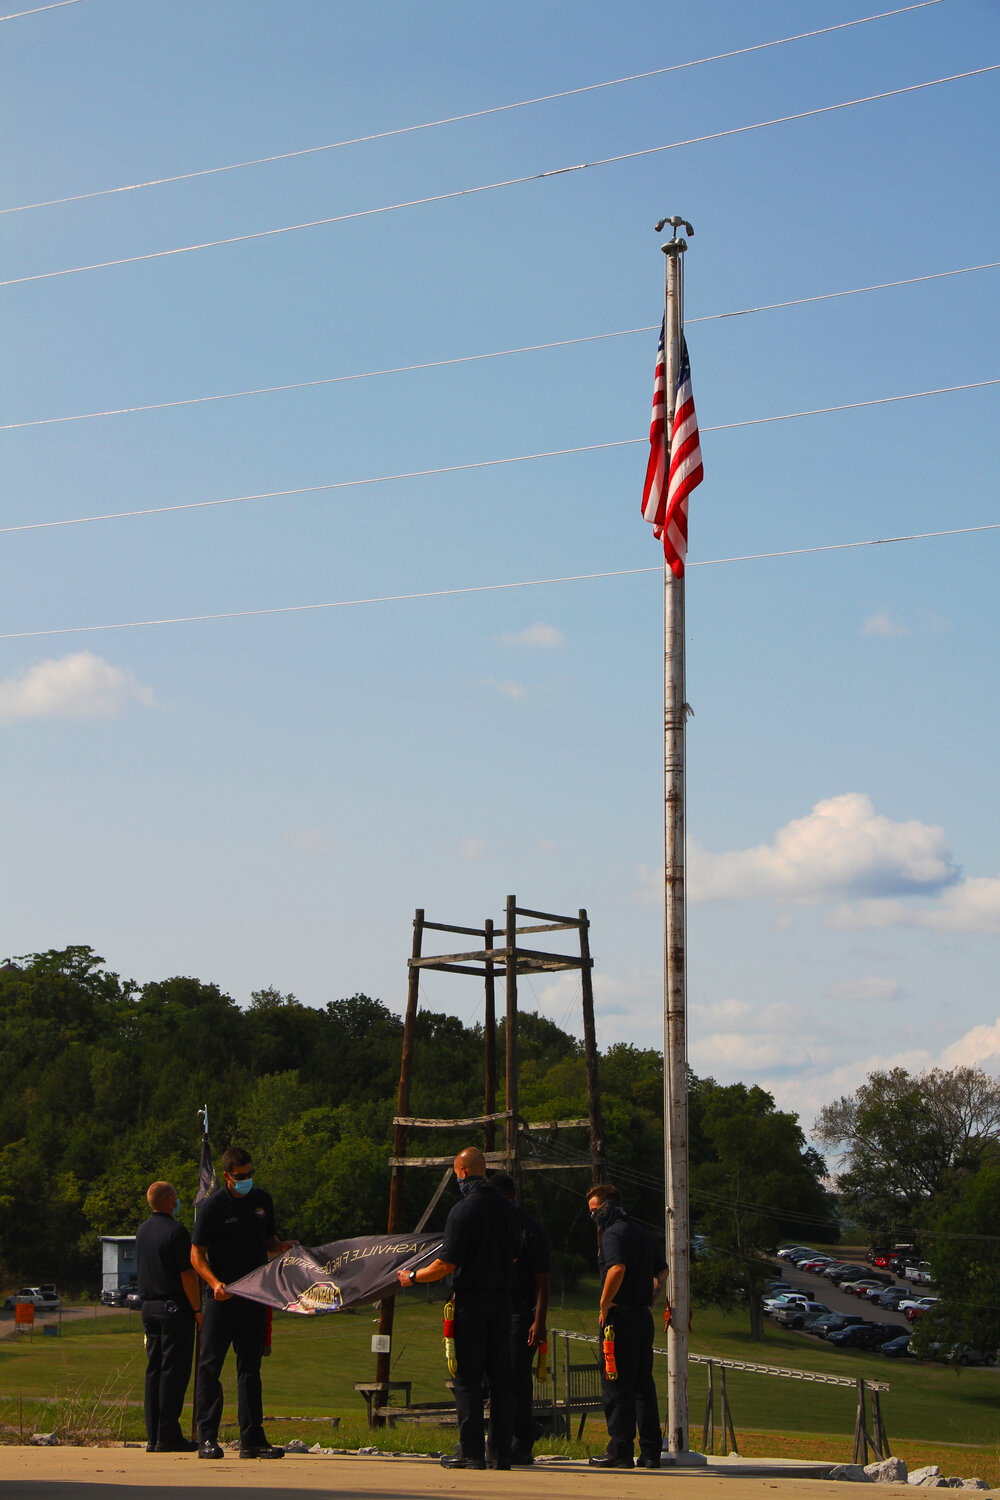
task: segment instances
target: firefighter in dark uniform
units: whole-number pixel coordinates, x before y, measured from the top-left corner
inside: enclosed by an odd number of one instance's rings
[[[213,1294],[205,1306],[197,1384],[199,1458],[211,1459],[224,1457],[217,1438],[224,1404],[220,1375],[230,1345],[236,1352],[240,1458],[281,1458],[285,1450],[271,1445],[264,1434],[260,1368],[266,1340],[267,1310],[263,1305],[228,1294],[225,1286],[266,1263],[270,1254],[282,1254],[296,1242],[276,1239],[273,1202],[269,1194],[254,1185],[250,1153],[239,1147],[229,1147],[222,1159],[224,1185],[203,1202],[194,1227],[191,1262]]]
[[[609,1442],[605,1454],[590,1459],[590,1465],[606,1468],[633,1468],[633,1441],[638,1426],[640,1452],[638,1467],[660,1468],[662,1440],[653,1370],[653,1321],[650,1309],[665,1270],[651,1236],[623,1212],[619,1190],[610,1184],[598,1184],[588,1194],[588,1207],[599,1232],[598,1264],[601,1280],[599,1323],[603,1342],[613,1330],[613,1374],[610,1359],[602,1353],[602,1391]]]
[[[521,1236],[512,1285],[511,1365],[512,1371],[513,1428],[512,1465],[527,1466],[534,1462],[532,1450],[538,1431],[533,1408],[533,1365],[536,1352],[547,1336],[546,1328],[551,1262],[550,1241],[545,1228],[517,1206],[516,1209]],[[515,1184],[507,1172],[496,1172],[490,1179],[490,1184],[513,1204],[515,1198]]]
[[[136,1236],[137,1290],[141,1300],[147,1362],[144,1392],[144,1410],[148,1452],[191,1452],[198,1446],[181,1434],[180,1417],[191,1372],[196,1323],[200,1321],[198,1280],[190,1264],[191,1241],[186,1230],[176,1220],[179,1198],[173,1185],[161,1180],[150,1185],[146,1195],[152,1215],[139,1226]]]
[[[454,1382],[461,1454],[442,1458],[443,1467],[483,1469],[487,1467],[483,1413],[483,1378],[488,1383],[490,1402],[490,1443],[493,1467],[509,1470],[512,1435],[512,1415],[510,1359],[512,1274],[520,1240],[520,1229],[514,1208],[486,1181],[484,1154],[471,1146],[455,1157],[454,1169],[463,1199],[448,1213],[440,1257],[419,1270],[398,1272],[401,1286],[429,1283],[453,1274],[457,1371]]]

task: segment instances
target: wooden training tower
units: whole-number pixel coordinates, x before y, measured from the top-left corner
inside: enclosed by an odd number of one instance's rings
[[[408,986],[394,1142],[387,1233],[399,1232],[404,1173],[407,1168],[440,1168],[444,1173],[414,1232],[421,1233],[449,1184],[455,1150],[446,1155],[409,1157],[407,1147],[409,1129],[450,1131],[482,1129],[482,1143],[488,1166],[508,1171],[519,1188],[522,1171],[590,1167],[593,1183],[604,1176],[604,1149],[599,1090],[588,916],[584,908],[574,918],[518,907],[515,895],[507,896],[505,921],[501,926],[489,919],[479,928],[427,921],[422,908],[414,916],[412,953],[408,965]],[[484,981],[485,1001],[484,1042],[484,1108],[482,1116],[461,1119],[411,1117],[409,1113],[420,974],[422,970],[472,975]],[[577,970],[581,976],[583,1030],[588,1098],[588,1119],[524,1122],[518,1114],[518,976]],[[589,1127],[589,1158],[579,1162],[551,1162],[531,1157],[532,1132]],[[497,1067],[496,984],[502,979],[505,993],[505,1109],[496,1109]],[[470,951],[425,956],[423,948],[425,932],[440,932],[479,939],[483,946]],[[561,954],[524,946],[523,937],[564,931],[577,933],[579,953]],[[377,1355],[375,1404],[383,1407],[389,1394],[390,1352]],[[382,1304],[378,1334],[392,1336],[395,1297],[387,1297]],[[502,1147],[498,1147],[497,1126],[502,1126]]]

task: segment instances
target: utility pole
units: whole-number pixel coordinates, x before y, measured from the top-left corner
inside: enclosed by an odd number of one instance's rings
[[[689,1448],[688,1334],[690,1318],[690,1234],[688,1188],[685,862],[686,821],[685,749],[686,735],[685,610],[684,576],[677,577],[664,559],[664,1109],[666,1226],[669,1298],[672,1317],[667,1332],[668,1362],[668,1419],[666,1449],[681,1463]],[[673,426],[683,335],[683,256],[688,243],[676,234],[681,225],[691,235],[694,229],[677,215],[658,223],[657,233],[668,223],[675,235],[661,247],[665,258],[664,360],[665,364],[665,444],[668,448]]]

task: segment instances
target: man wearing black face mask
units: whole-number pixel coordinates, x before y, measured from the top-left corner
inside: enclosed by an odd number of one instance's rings
[[[454,1382],[461,1454],[442,1458],[443,1467],[482,1469],[487,1468],[483,1414],[483,1376],[488,1382],[490,1397],[490,1445],[496,1469],[511,1468],[512,1418],[510,1350],[512,1308],[511,1285],[522,1233],[514,1209],[485,1179],[485,1159],[481,1151],[471,1146],[460,1153],[453,1163],[462,1199],[447,1215],[440,1257],[419,1270],[400,1271],[397,1276],[402,1287],[436,1281],[453,1274],[457,1371]]]
[[[665,1269],[649,1234],[623,1212],[619,1190],[610,1184],[598,1184],[588,1194],[588,1207],[599,1234],[598,1262],[602,1287],[598,1322],[604,1341],[613,1335],[613,1356],[602,1356],[602,1390],[609,1441],[605,1454],[589,1460],[591,1465],[606,1468],[633,1468],[633,1444],[637,1426],[640,1446],[639,1467],[660,1468],[662,1441],[653,1371],[653,1321],[650,1309]]]
[[[199,1458],[215,1459],[224,1457],[217,1438],[224,1403],[220,1375],[230,1345],[236,1352],[240,1458],[283,1458],[284,1449],[270,1445],[264,1433],[260,1368],[265,1345],[267,1310],[263,1305],[228,1294],[225,1286],[266,1263],[269,1255],[283,1253],[296,1242],[276,1239],[273,1201],[268,1193],[254,1186],[252,1159],[245,1149],[231,1146],[222,1157],[225,1185],[203,1202],[194,1227],[191,1264],[213,1292],[205,1307],[197,1385]]]

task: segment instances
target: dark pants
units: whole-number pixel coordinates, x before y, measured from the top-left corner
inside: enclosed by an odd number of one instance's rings
[[[260,1368],[265,1342],[267,1309],[262,1305],[236,1297],[219,1303],[210,1297],[205,1303],[197,1381],[197,1407],[199,1439],[217,1441],[223,1406],[223,1391],[220,1379],[221,1371],[231,1345],[236,1356],[239,1431],[241,1447],[265,1446]]]
[[[457,1363],[454,1387],[462,1454],[473,1462],[485,1459],[485,1439],[483,1413],[483,1377],[489,1388],[490,1410],[490,1447],[496,1462],[506,1464],[510,1460],[512,1416],[510,1344],[511,1334],[511,1302],[508,1292],[457,1292],[455,1298],[455,1339]]]
[[[144,1411],[147,1439],[150,1444],[175,1445],[182,1439],[180,1418],[191,1371],[195,1329],[194,1317],[186,1303],[168,1314],[162,1301],[144,1303],[142,1315],[147,1359],[144,1393]]]
[[[528,1335],[535,1318],[534,1306],[527,1310],[517,1309],[512,1314],[510,1346],[513,1434],[513,1447],[520,1455],[531,1454],[537,1431],[533,1408],[533,1366],[536,1350],[528,1344]]]
[[[638,1426],[640,1451],[644,1457],[659,1457],[662,1447],[657,1395],[653,1378],[653,1318],[648,1308],[613,1307],[610,1318],[615,1334],[614,1347],[617,1379],[607,1379],[602,1355],[602,1392],[609,1439],[607,1453],[614,1458],[632,1458],[635,1432]]]

